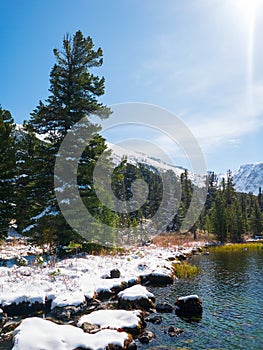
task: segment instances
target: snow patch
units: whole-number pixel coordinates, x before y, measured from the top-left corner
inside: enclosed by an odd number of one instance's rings
[[[82,329],[69,325],[58,325],[50,321],[41,319],[36,317],[24,319],[19,327],[14,332],[15,335],[14,340],[14,345],[12,350],[34,350],[38,349],[53,350],[71,350],[77,348],[87,348],[91,350],[98,350],[105,349],[109,343],[120,346],[124,346],[124,342],[128,339],[128,334],[124,332],[118,332],[114,330],[102,330],[95,334],[84,333]]]
[[[110,327],[118,329],[119,328],[133,328],[137,327],[140,322],[140,311],[136,310],[137,311],[115,310],[100,310],[92,312],[91,314],[82,316],[79,320],[77,326],[81,327],[85,322],[100,326],[101,328],[105,328]]]
[[[140,299],[150,298],[154,298],[154,295],[146,289],[146,287],[139,285],[135,285],[122,291],[118,293],[118,297],[124,300],[128,300],[132,301]]]

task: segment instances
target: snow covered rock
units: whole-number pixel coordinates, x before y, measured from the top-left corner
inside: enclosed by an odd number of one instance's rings
[[[136,285],[121,291],[118,295],[118,307],[120,308],[129,309],[140,308],[138,309],[149,310],[150,308],[154,308],[154,304],[155,298],[153,294],[149,292],[146,288],[140,285]]]
[[[77,306],[81,305],[85,303],[85,297],[83,293],[81,292],[76,292],[74,293],[64,293],[61,295],[56,296],[53,300],[51,305],[51,309],[55,309],[53,308],[58,307],[73,306]]]
[[[202,303],[197,295],[187,295],[189,296],[180,297],[175,301],[176,311],[177,315],[183,317],[200,317],[202,314]]]
[[[164,286],[168,285],[173,284],[174,278],[173,280],[172,274],[161,272],[155,271],[157,272],[152,272],[148,274],[142,275],[140,276],[142,284],[156,286]]]
[[[74,292],[76,293],[65,293],[54,298],[51,304],[51,312],[52,316],[60,320],[66,321],[69,320],[76,315],[81,314],[79,313],[83,312],[87,305],[86,300],[86,299],[83,293],[79,292]]]
[[[0,306],[7,315],[12,317],[15,316],[24,316],[35,313],[39,311],[42,311],[46,309],[45,301],[45,297],[42,292],[34,291],[30,291],[22,290],[12,294],[10,293],[2,293],[0,300]]]
[[[87,323],[98,326],[101,328],[108,328],[112,329],[121,330],[133,334],[137,334],[140,332],[141,328],[145,326],[145,324],[143,320],[141,311],[135,310],[136,311],[116,310],[99,310],[91,313],[87,315],[82,316],[78,321],[77,326],[83,328]]]
[[[132,340],[131,336],[124,332],[119,332],[115,330],[105,329],[93,334],[84,333],[82,329],[69,325],[58,325],[50,321],[34,317],[25,319],[14,332],[14,345],[12,350],[37,350],[41,349],[50,350],[71,350],[79,348],[81,349],[98,350],[105,349],[111,344],[116,349],[126,349],[128,345]]]

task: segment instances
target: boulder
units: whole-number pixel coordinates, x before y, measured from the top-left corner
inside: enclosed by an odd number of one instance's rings
[[[97,299],[101,301],[109,300],[110,299],[115,296],[115,292],[106,288],[104,289],[100,288],[102,289],[97,290]]]
[[[155,298],[153,294],[149,292],[146,288],[140,285],[136,285],[126,289],[118,294],[118,308],[123,309],[129,310],[132,309],[139,309],[146,310],[146,311],[152,308],[154,308],[154,304]]]
[[[202,314],[202,303],[197,295],[190,295],[186,296],[180,297],[175,301],[176,310],[176,314],[181,317],[191,318],[194,317],[200,317]]]
[[[137,310],[133,311],[121,310],[99,310],[91,313],[87,315],[83,315],[78,321],[77,326],[81,328],[86,332],[93,333],[100,329],[114,329],[120,332],[126,332],[133,335],[138,335],[145,326],[145,323],[143,319],[142,311]],[[96,326],[96,328],[92,328],[92,325]]]
[[[165,286],[173,284],[174,279],[173,278],[170,274],[166,273],[158,272],[153,272],[148,274],[142,275],[140,276],[141,282],[141,284],[145,285],[160,286]]]
[[[4,313],[11,317],[16,316],[24,316],[37,314],[40,311],[45,311],[47,306],[43,303],[37,302],[32,303],[28,301],[21,301],[23,302],[16,303],[12,303],[8,305],[5,305],[1,306],[2,309]]]

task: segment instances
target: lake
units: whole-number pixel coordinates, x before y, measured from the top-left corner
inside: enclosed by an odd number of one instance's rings
[[[156,302],[166,301],[173,304],[177,297],[189,294],[198,294],[203,303],[203,314],[200,322],[187,322],[179,318],[175,313],[169,314],[162,314],[163,322],[159,325],[148,325],[148,329],[152,330],[156,335],[156,339],[146,346],[139,346],[140,349],[208,349],[234,349],[259,350],[263,348],[263,249],[232,252],[212,252],[207,256],[194,256],[191,261],[203,270],[194,279],[177,281],[172,287],[150,289],[156,295]],[[171,338],[166,332],[170,325],[184,329],[184,333],[178,337]]]

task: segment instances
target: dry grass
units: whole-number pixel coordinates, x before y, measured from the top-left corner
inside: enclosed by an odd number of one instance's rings
[[[184,234],[180,233],[162,233],[152,238],[153,243],[160,247],[180,246],[182,245],[187,246],[191,246],[193,242],[194,243],[202,242],[202,243],[206,242],[210,242],[214,241],[214,235],[205,232],[199,231],[201,232],[197,232],[197,238],[195,241],[192,233],[189,232]]]
[[[195,276],[201,271],[197,266],[188,264],[184,262],[184,263],[177,264],[179,263],[174,263],[172,264],[173,272],[177,278],[191,278]]]
[[[252,242],[227,244],[214,247],[212,247],[209,249],[216,251],[235,251],[257,249],[263,249],[263,243],[262,241],[260,242]]]

